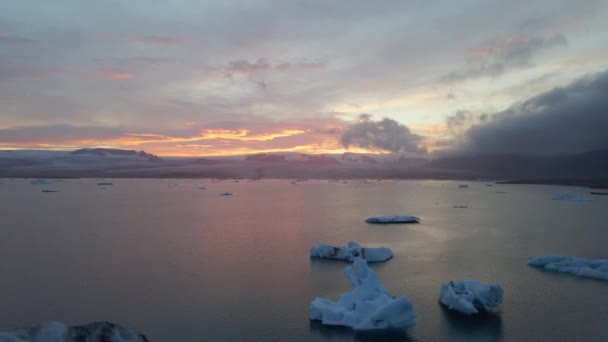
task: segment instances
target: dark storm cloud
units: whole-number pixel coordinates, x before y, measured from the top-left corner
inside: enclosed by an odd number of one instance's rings
[[[352,145],[364,148],[381,150],[393,152],[403,152],[426,153],[425,149],[418,146],[422,139],[422,137],[411,132],[407,126],[400,124],[396,121],[388,118],[385,118],[379,121],[373,121],[370,115],[366,114],[362,114],[357,122],[345,128],[340,139],[342,145],[347,148]]]
[[[463,142],[451,152],[470,154],[494,154],[505,153],[528,154],[542,154],[547,155],[577,153],[608,148],[608,70],[601,73],[587,76],[567,86],[554,89],[513,105],[507,110],[490,115],[486,122],[471,126],[464,134]]]
[[[468,51],[470,57],[469,64],[464,70],[452,72],[442,77],[442,81],[453,82],[462,81],[468,79],[475,79],[483,77],[495,77],[513,69],[523,68],[532,66],[534,57],[542,50],[557,46],[563,46],[567,43],[566,39],[563,35],[559,34],[548,38],[521,38],[513,37],[490,41]]]

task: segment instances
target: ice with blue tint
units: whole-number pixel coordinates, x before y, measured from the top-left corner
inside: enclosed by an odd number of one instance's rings
[[[608,280],[608,259],[588,259],[569,256],[543,256],[541,257],[532,258],[528,261],[528,265],[535,267],[543,268],[547,270],[573,274],[581,277],[592,278],[602,280]]]
[[[352,328],[356,331],[372,332],[379,332],[405,329],[416,324],[416,315],[412,303],[406,295],[397,299],[384,288],[374,271],[368,265],[366,260],[357,257],[353,261],[353,265],[345,268],[345,273],[355,287],[351,292],[341,294],[337,302],[323,298],[316,298],[311,304],[308,317],[312,320],[319,320],[325,325],[344,326]]]
[[[330,245],[322,244],[316,247],[311,247],[311,257],[322,258],[337,259],[352,262],[357,257],[363,258],[369,262],[380,262],[388,260],[393,257],[393,253],[389,248],[383,247],[371,248],[373,247],[364,247],[350,240],[346,246],[335,247]]]
[[[488,313],[501,304],[503,300],[503,290],[500,285],[492,284],[483,284],[474,280],[465,280],[458,282],[451,281],[441,285],[439,301],[449,309],[457,311],[466,315],[473,315],[482,312]]]
[[[382,224],[401,223],[420,223],[420,218],[414,216],[400,215],[393,215],[391,216],[387,216],[371,217],[365,220],[365,222],[370,223]]]

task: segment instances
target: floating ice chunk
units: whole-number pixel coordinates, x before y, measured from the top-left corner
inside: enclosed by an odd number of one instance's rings
[[[472,315],[478,313],[479,311],[490,312],[496,307],[502,303],[503,299],[503,290],[500,285],[492,284],[483,284],[473,280],[464,280],[466,281],[444,283],[441,287],[439,301],[450,309],[461,312],[466,315]]]
[[[559,194],[561,195],[556,195],[552,197],[552,200],[561,201],[591,201],[593,200],[589,197],[579,195],[567,194]]]
[[[61,192],[58,190],[53,190],[45,189],[40,192],[47,193],[52,193]]]
[[[220,194],[222,196],[229,196],[233,195],[233,194],[229,192],[225,192]]]
[[[52,183],[47,180],[39,179],[35,180],[30,182],[32,183],[29,184],[36,185],[49,185]]]
[[[56,322],[50,322],[32,328],[15,330],[11,332],[0,332],[0,342],[75,342],[79,341],[90,342],[99,342],[103,341],[112,342],[143,342],[148,341],[144,335],[134,330],[127,328],[108,322],[97,322],[81,326],[69,327],[62,323]]]
[[[357,257],[363,258],[369,262],[380,262],[388,260],[393,257],[393,253],[389,248],[383,247],[374,248],[364,247],[351,240],[346,246],[336,247],[324,244],[311,248],[311,257],[337,259],[352,262]]]
[[[548,270],[573,274],[581,277],[592,278],[602,280],[608,280],[608,259],[587,259],[568,256],[541,256],[543,257],[532,258],[528,261],[528,265],[535,267],[539,267]]]
[[[99,186],[113,186],[113,183],[109,182],[101,182],[96,184]]]
[[[354,258],[352,266],[345,267],[345,273],[355,288],[349,293],[342,293],[337,302],[322,298],[317,298],[311,303],[309,314],[310,320],[319,320],[326,325],[337,325],[350,327],[356,331],[382,331],[402,329],[415,325],[416,315],[411,302],[405,295],[397,299],[384,288],[374,271],[370,268],[365,260],[360,258]]]
[[[370,223],[382,224],[401,223],[418,223],[420,222],[420,218],[413,216],[397,215],[393,215],[395,216],[389,216],[371,217],[365,220],[365,222]]]
[[[458,188],[467,188],[470,186],[466,184],[462,184],[458,186],[460,187]]]

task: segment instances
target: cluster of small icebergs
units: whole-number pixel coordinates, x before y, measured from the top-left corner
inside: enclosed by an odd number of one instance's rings
[[[119,325],[108,322],[96,322],[81,326],[77,326],[69,327],[62,323],[58,322],[49,322],[32,328],[22,329],[9,332],[0,332],[0,342],[95,342],[99,341],[116,342],[148,342],[146,336],[135,330],[123,327]]]
[[[368,266],[368,262],[377,262],[389,260],[393,257],[393,253],[389,248],[383,247],[374,248],[362,246],[351,240],[346,247],[336,247],[324,244],[311,248],[311,257],[343,260],[354,263],[346,267],[344,272],[355,288],[350,292],[341,294],[337,301],[318,297],[313,300],[309,309],[309,319],[321,321],[324,325],[351,327],[355,332],[380,332],[406,329],[416,324],[416,314],[411,300],[405,295],[397,298],[385,289],[375,272]],[[449,282],[441,285],[439,301],[449,309],[457,311],[465,315],[471,315],[481,312],[490,312],[501,304],[503,299],[503,289],[498,285],[492,284],[486,285],[473,280],[466,280],[459,282]]]

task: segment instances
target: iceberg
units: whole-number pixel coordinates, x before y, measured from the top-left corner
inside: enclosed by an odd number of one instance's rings
[[[352,241],[349,241],[346,247],[342,246],[340,247],[336,247],[324,244],[311,248],[311,257],[322,258],[337,259],[352,262],[355,258],[359,257],[368,261],[369,262],[380,262],[388,260],[393,257],[393,253],[389,248],[383,247],[374,248],[364,247]]]
[[[148,340],[145,336],[137,331],[108,322],[96,322],[81,326],[69,327],[62,323],[58,322],[50,322],[31,328],[21,329],[9,332],[0,332],[0,342],[82,342],[147,342]]]
[[[552,200],[559,201],[579,201],[577,202],[586,201],[592,201],[592,198],[584,196],[579,195],[567,194],[559,194],[561,195],[556,195],[552,197]]]
[[[353,261],[353,265],[345,267],[345,273],[355,287],[351,292],[341,294],[337,302],[322,298],[316,298],[311,304],[308,317],[312,320],[319,320],[323,325],[345,326],[360,332],[378,332],[405,329],[416,324],[416,315],[412,304],[408,297],[404,296],[397,299],[384,288],[376,274],[368,265],[366,260],[356,257]]]
[[[366,219],[365,222],[370,223],[381,224],[404,223],[420,223],[420,218],[414,216],[396,215],[392,216],[388,216],[372,217]]]
[[[30,182],[32,183],[29,184],[36,185],[48,185],[52,184],[47,180],[39,179],[35,180]]]
[[[473,280],[464,280],[466,281],[455,282],[451,281],[441,285],[439,302],[449,309],[454,310],[469,316],[476,314],[481,311],[488,313],[503,302],[503,290],[501,286],[494,284],[483,284]]]
[[[591,278],[601,280],[608,280],[608,259],[589,259],[567,256],[544,256],[540,257],[532,258],[528,261],[528,266],[543,268],[547,270],[573,274],[582,277]]]

